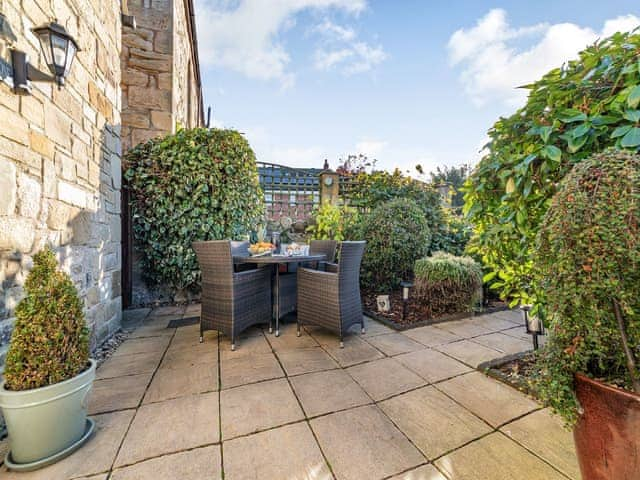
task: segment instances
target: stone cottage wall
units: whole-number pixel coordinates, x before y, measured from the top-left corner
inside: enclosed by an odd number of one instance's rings
[[[63,89],[51,83],[32,82],[32,95],[19,96],[9,87],[10,79],[0,81],[0,322],[0,366],[3,362],[14,321],[14,309],[22,296],[25,278],[32,264],[32,255],[48,244],[54,246],[62,266],[71,276],[84,302],[87,322],[92,332],[92,341],[95,346],[119,328],[121,317],[121,275],[120,198],[121,176],[120,60],[121,38],[120,2],[99,0],[3,0],[0,11],[16,36],[15,47],[26,52],[34,66],[48,74],[37,40],[29,29],[57,18],[78,42],[80,49]],[[9,61],[7,40],[0,37],[0,53],[4,61]]]

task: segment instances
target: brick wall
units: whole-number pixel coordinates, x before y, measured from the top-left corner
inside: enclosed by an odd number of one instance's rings
[[[32,82],[32,95],[17,96],[3,79],[0,84],[0,239],[0,365],[3,361],[13,323],[14,310],[23,294],[23,283],[32,263],[32,255],[47,244],[55,247],[61,265],[71,276],[85,304],[87,323],[91,329],[94,346],[119,328],[121,316],[120,184],[121,180],[120,56],[121,42],[120,2],[99,0],[4,0],[0,5],[4,16],[17,38],[15,47],[26,52],[34,66],[44,72],[49,73],[31,28],[56,18],[78,42],[80,49],[65,85],[61,90],[53,83]],[[0,37],[0,56],[9,61],[7,42]]]

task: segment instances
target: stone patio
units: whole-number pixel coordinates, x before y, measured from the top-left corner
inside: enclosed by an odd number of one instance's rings
[[[349,336],[341,350],[336,337],[318,328],[306,328],[298,339],[293,324],[283,326],[279,339],[256,327],[242,335],[235,352],[231,352],[228,339],[207,331],[204,344],[198,344],[198,325],[166,328],[170,321],[199,315],[197,306],[128,311],[126,327],[133,333],[99,369],[88,407],[98,426],[98,432],[83,448],[61,462],[39,471],[21,474],[0,470],[2,479],[173,480],[223,479],[228,480],[383,480],[543,480],[580,478],[570,433],[563,429],[560,420],[525,395],[474,370],[479,363],[530,348],[518,315],[508,311],[399,332],[367,319],[367,333]]]

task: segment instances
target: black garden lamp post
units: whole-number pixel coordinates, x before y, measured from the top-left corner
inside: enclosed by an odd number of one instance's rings
[[[45,60],[57,83],[60,86],[64,85],[65,79],[69,73],[76,53],[79,49],[77,44],[73,37],[69,34],[63,26],[55,22],[52,22],[33,29],[33,33],[38,37]]]
[[[405,320],[406,316],[410,290],[414,285],[411,281],[403,281],[399,284],[402,288],[402,297],[403,305],[402,316],[402,320]]]
[[[544,324],[540,315],[531,315],[530,312],[533,306],[529,305],[523,305],[519,308],[521,308],[526,329],[526,333],[532,335],[534,351],[539,348],[538,335],[544,335],[545,331],[544,328]]]

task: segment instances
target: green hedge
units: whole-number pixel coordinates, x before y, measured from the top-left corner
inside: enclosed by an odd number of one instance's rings
[[[47,248],[34,255],[33,267],[25,282],[25,296],[16,308],[16,321],[6,359],[4,375],[7,389],[20,391],[47,386],[72,378],[87,368],[89,357],[89,337],[83,312],[83,306],[73,282],[67,274],[58,270],[58,263],[52,250]]]
[[[428,252],[431,242],[431,232],[423,210],[413,201],[402,199],[397,199],[379,205],[371,212],[365,215],[356,229],[355,237],[368,241],[363,259],[361,279],[364,287],[379,292],[386,292],[398,286],[401,281],[411,278],[415,260]]]
[[[237,239],[249,233],[259,222],[264,210],[264,199],[260,188],[255,156],[246,139],[238,131],[228,130],[198,128],[187,130],[181,130],[174,134],[142,144],[129,151],[125,158],[125,177],[130,185],[135,247],[141,253],[142,269],[145,280],[152,284],[166,284],[178,290],[199,288],[200,274],[196,257],[191,245],[196,240]]]
[[[414,269],[415,277],[415,295],[418,300],[429,304],[434,314],[441,314],[472,311],[476,304],[481,300],[482,272],[481,266],[471,258],[456,256],[443,252],[436,252],[430,257],[422,258],[416,261]]]
[[[540,358],[537,388],[543,398],[571,424],[577,418],[577,404],[573,389],[574,374],[579,371],[597,379],[605,379],[632,389],[633,383],[622,345],[622,336],[614,313],[614,302],[619,305],[636,364],[640,361],[640,157],[626,152],[609,152],[595,155],[575,166],[563,181],[545,217],[538,237],[535,263],[537,296],[545,305],[544,312],[549,324],[550,336]]]

